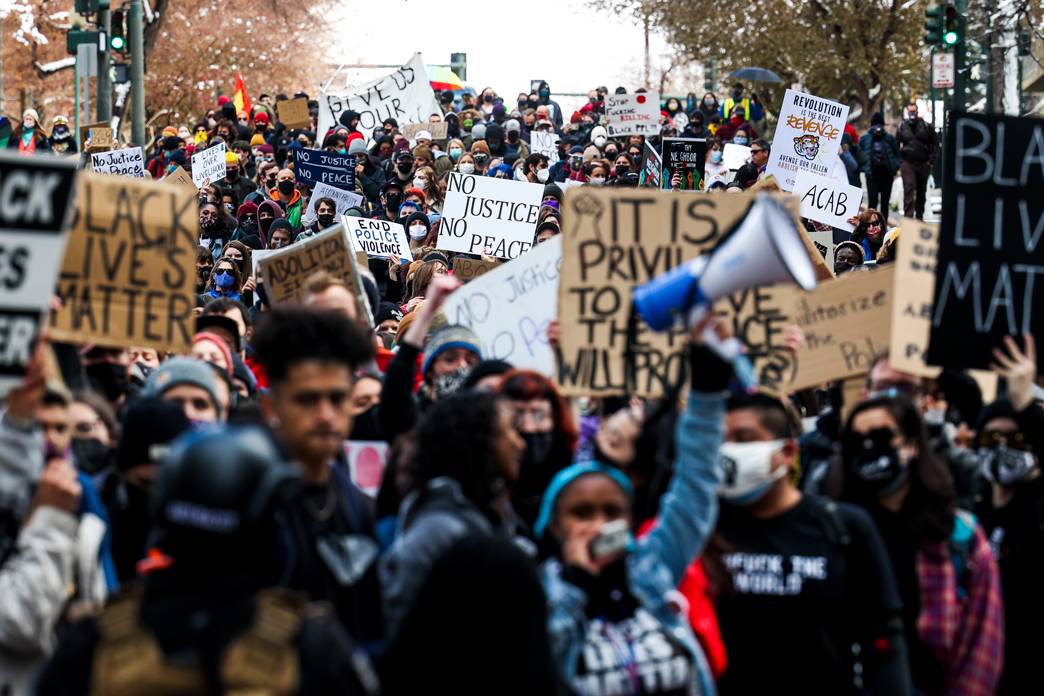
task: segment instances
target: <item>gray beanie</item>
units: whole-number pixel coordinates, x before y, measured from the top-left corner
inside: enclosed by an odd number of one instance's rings
[[[186,357],[176,357],[162,363],[160,367],[151,373],[145,384],[142,395],[148,397],[161,397],[165,392],[174,387],[185,384],[199,387],[207,393],[216,409],[220,410],[221,406],[217,394],[215,373],[209,365],[197,359]]]
[[[367,154],[367,148],[362,138],[355,138],[349,143],[348,150],[348,155]]]
[[[471,131],[471,135],[474,140],[484,140],[486,136],[486,125],[482,123],[478,123],[473,126]]]
[[[432,334],[423,352],[422,369],[422,374],[426,375],[433,361],[443,352],[452,348],[464,348],[474,352],[480,361],[482,357],[480,346],[480,341],[476,334],[468,327],[461,325],[445,325]]]

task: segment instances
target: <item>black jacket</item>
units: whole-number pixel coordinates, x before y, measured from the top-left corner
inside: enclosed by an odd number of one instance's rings
[[[937,136],[933,128],[922,119],[918,118],[904,120],[897,130],[896,136],[900,149],[901,160],[915,164],[933,164],[937,156],[938,146]]]

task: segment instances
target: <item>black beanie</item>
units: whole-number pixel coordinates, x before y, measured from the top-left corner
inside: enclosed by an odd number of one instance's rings
[[[976,430],[981,431],[986,424],[993,419],[1002,418],[1010,418],[1014,420],[1017,415],[1011,403],[1007,398],[1001,397],[987,405],[980,412],[978,421],[976,424]]]
[[[879,112],[874,112],[871,117],[871,125],[873,126],[880,125],[884,125],[884,119],[883,115]]]
[[[169,402],[157,397],[140,397],[131,402],[127,408],[116,453],[116,465],[119,470],[125,472],[135,467],[146,464],[157,463],[162,460],[170,443],[183,433],[191,428],[191,424],[180,405],[174,402]]]
[[[511,364],[503,360],[492,359],[482,361],[475,365],[469,373],[462,385],[462,389],[465,390],[474,388],[476,384],[484,378],[489,376],[502,375],[514,368]]]

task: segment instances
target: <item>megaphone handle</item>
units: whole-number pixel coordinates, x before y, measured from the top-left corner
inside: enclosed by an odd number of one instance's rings
[[[704,344],[723,360],[732,365],[734,375],[746,391],[753,389],[757,386],[757,380],[752,364],[743,352],[743,345],[736,337],[732,336],[726,339],[720,339],[711,327],[706,327],[702,333]],[[705,306],[703,312],[708,311]]]

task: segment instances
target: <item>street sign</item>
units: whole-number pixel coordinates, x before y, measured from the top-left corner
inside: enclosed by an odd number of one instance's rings
[[[954,87],[955,65],[954,53],[938,52],[933,55],[932,66],[932,87],[946,89]]]
[[[92,43],[84,43],[77,46],[77,55],[76,70],[79,77],[83,78],[96,77],[98,72],[97,45]]]

